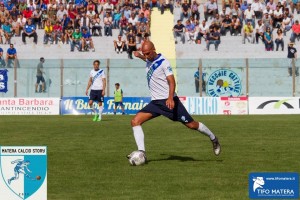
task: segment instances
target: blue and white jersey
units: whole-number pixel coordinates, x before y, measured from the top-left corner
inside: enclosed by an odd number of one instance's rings
[[[90,74],[90,78],[92,78],[92,81],[91,90],[103,90],[103,81],[102,79],[106,78],[105,73],[103,69],[99,69],[98,71],[92,70],[91,70]]]
[[[169,85],[167,81],[167,76],[173,75],[173,72],[170,64],[168,60],[160,54],[158,54],[157,58],[153,61],[152,62],[147,60],[146,68],[148,85],[150,91],[151,97],[152,100],[167,99],[169,95]]]

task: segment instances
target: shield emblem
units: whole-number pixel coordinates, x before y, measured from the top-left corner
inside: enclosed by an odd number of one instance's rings
[[[1,155],[0,164],[0,169],[2,177],[2,181],[6,187],[5,192],[0,192],[0,199],[5,199],[9,200],[18,199],[43,200],[47,200],[47,151],[46,147],[33,147],[21,146],[23,147],[2,146],[0,154]],[[14,196],[15,198],[10,197]]]

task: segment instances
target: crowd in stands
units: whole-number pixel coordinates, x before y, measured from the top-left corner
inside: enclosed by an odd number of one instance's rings
[[[182,43],[186,42],[200,44],[201,42],[205,42],[206,46],[205,50],[209,50],[210,45],[214,44],[216,52],[221,42],[221,37],[225,36],[229,33],[230,37],[243,38],[240,40],[243,44],[247,42],[257,44],[261,41],[263,42],[266,51],[280,50],[284,51],[284,37],[286,37],[287,32],[291,32],[289,39],[293,44],[297,38],[298,42],[300,38],[300,26],[299,22],[294,15],[300,14],[300,1],[294,0],[289,1],[280,0],[276,3],[272,0],[222,0],[222,2],[217,2],[217,0],[210,0],[200,5],[194,0],[184,0],[181,6],[180,18],[178,20],[173,29],[173,31],[176,45],[179,38]],[[203,6],[203,12],[205,13],[200,13],[200,6]],[[205,19],[200,19],[201,14]]]
[[[25,46],[29,38],[33,38],[33,43],[49,45],[63,44],[70,45],[70,51],[78,50],[79,51],[95,51],[94,42],[98,37],[113,37],[118,38],[115,42],[117,54],[128,50],[129,54],[129,58],[133,58],[130,53],[135,49],[137,44],[139,44],[150,36],[150,15],[152,6],[159,6],[163,13],[165,8],[172,8],[172,5],[165,1],[162,3],[157,2],[156,4],[144,2],[143,0],[71,0],[67,1],[63,0],[3,0],[0,4],[0,44],[11,44],[11,37],[21,37]],[[119,48],[120,43],[118,41],[120,35],[123,43],[121,52]],[[44,32],[43,38],[39,38],[37,31]],[[118,29],[119,35],[113,35],[113,29]]]

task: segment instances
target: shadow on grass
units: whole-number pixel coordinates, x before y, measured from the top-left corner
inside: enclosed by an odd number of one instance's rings
[[[223,160],[209,159],[195,159],[192,157],[185,156],[171,155],[167,155],[169,157],[165,158],[159,159],[148,160],[148,162],[165,161],[170,161],[175,160],[183,162],[189,162],[187,161],[196,162],[223,162]],[[167,154],[160,154],[162,155],[166,155]]]

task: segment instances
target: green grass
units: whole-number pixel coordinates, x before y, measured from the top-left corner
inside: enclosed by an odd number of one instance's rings
[[[213,153],[211,143],[208,138],[197,132],[188,129],[179,123],[175,123],[165,118],[160,117],[143,124],[148,161],[147,165],[134,167],[130,166],[125,156],[136,148],[130,124],[131,116],[104,116],[102,122],[92,122],[92,116],[0,116],[0,145],[48,145],[48,200],[57,200],[140,199],[190,199],[235,200],[248,199],[248,173],[253,172],[298,172],[300,164],[300,143],[299,116],[295,115],[276,116],[194,116],[195,119],[203,122],[218,136],[222,147],[222,154],[217,158]]]

